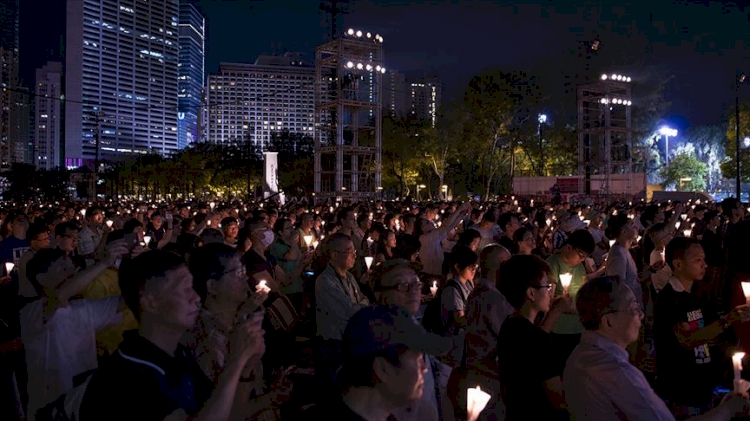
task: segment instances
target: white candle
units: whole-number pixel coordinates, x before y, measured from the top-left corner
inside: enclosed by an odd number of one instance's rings
[[[6,271],[6,275],[8,275],[9,276],[13,269],[15,265],[13,262],[6,262],[5,265]]]
[[[590,220],[585,220],[583,221],[584,223],[587,227],[590,226]]]
[[[483,391],[482,391],[478,385],[476,388],[469,388],[467,391],[467,413],[469,421],[476,421],[481,413],[484,409],[489,401],[490,395]]]
[[[270,292],[271,288],[267,286],[267,281],[262,279],[256,287],[256,293],[267,292],[265,293]]]
[[[212,211],[215,207],[215,202],[210,202],[209,207],[210,205],[210,207]]]
[[[437,281],[433,281],[433,285],[430,288],[431,295],[434,297],[436,296],[438,288],[437,285]]]
[[[687,217],[687,215],[685,214],[681,214],[680,217],[683,221],[685,221]]]
[[[373,261],[373,257],[371,256],[367,256],[365,257],[364,258],[365,262],[368,270],[369,270],[371,266]]]
[[[309,248],[312,243],[313,239],[313,236],[311,235],[304,235],[303,238],[308,248]]]
[[[113,223],[113,221],[111,220],[107,220],[106,223],[107,227],[110,228],[112,227]]]
[[[732,359],[734,372],[734,388],[736,393],[741,393],[740,389],[741,383],[742,360],[745,356],[745,352],[737,351],[732,355]]]
[[[317,249],[317,247],[319,243],[317,240],[316,240],[312,242],[312,245],[314,249]]]
[[[610,248],[615,244],[616,240],[609,240],[609,244]]]
[[[746,298],[746,301],[749,305],[750,303],[750,282],[741,282],[742,289],[744,294]]]
[[[571,283],[573,275],[570,273],[560,273],[559,276],[560,282],[563,289],[563,293],[566,294]]]
[[[690,237],[692,232],[692,230],[690,229],[687,229],[683,230],[683,235],[686,237]]]
[[[148,246],[151,240],[151,237],[149,236],[144,236],[143,239],[146,246]]]
[[[675,223],[675,229],[678,229],[680,225],[680,222],[679,221]]]
[[[86,209],[82,209],[81,212],[82,216],[84,216],[85,218],[86,213]]]

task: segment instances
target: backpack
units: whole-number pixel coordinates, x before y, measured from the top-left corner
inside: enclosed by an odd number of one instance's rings
[[[452,288],[456,290],[464,303],[465,304],[467,299],[464,295],[462,289],[456,280],[449,280],[446,284],[432,300],[426,306],[422,320],[423,327],[429,332],[443,336],[444,336],[451,332],[451,321],[442,319],[442,307],[441,305],[443,292],[448,288]]]

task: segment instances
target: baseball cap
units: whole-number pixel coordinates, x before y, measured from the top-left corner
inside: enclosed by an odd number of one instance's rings
[[[432,355],[445,355],[452,347],[452,340],[428,332],[410,315],[403,309],[399,307],[382,305],[363,308],[350,318],[344,333],[342,348],[344,355],[348,357],[363,357],[398,348],[406,348],[410,350],[420,351]]]

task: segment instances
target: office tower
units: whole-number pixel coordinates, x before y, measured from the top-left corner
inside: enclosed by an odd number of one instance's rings
[[[28,159],[28,154],[23,152],[28,150],[28,132],[29,106],[23,102],[29,100],[28,91],[21,86],[19,75],[19,0],[0,0],[0,86],[4,89],[0,90],[0,167],[7,168],[13,163],[24,162]]]
[[[442,84],[434,78],[426,78],[418,82],[411,83],[411,111],[414,116],[421,120],[429,121],[433,128],[436,125],[441,103],[442,93]]]
[[[179,30],[179,78],[178,87],[179,91],[178,100],[178,148],[181,149],[200,139],[199,132],[200,113],[202,106],[202,96],[204,84],[205,60],[205,20],[202,14],[191,4],[184,3],[180,5]]]
[[[67,0],[67,12],[65,74],[65,116],[64,159],[67,167],[91,166],[97,159],[106,160],[122,159],[123,154],[168,153],[177,150],[179,19],[179,0]]]
[[[221,63],[218,75],[210,75],[208,79],[207,96],[208,117],[206,123],[207,141],[214,143],[232,144],[249,140],[259,150],[266,149],[272,133],[286,131],[310,136],[314,136],[314,68],[304,62],[300,54],[287,53],[282,56],[260,56],[254,64],[228,63]]]
[[[410,113],[411,109],[410,94],[410,87],[407,83],[405,75],[397,71],[389,71],[383,77],[383,106],[386,113],[396,117],[402,117]]]
[[[63,63],[59,62],[48,62],[46,65],[36,71],[34,106],[34,119],[35,123],[32,160],[37,169],[51,170],[63,165],[61,153],[61,102],[60,97],[62,93]]]

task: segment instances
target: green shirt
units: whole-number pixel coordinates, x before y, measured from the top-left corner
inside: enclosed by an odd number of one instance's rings
[[[556,284],[555,298],[563,294],[563,289],[558,276],[562,273],[571,273],[573,276],[568,291],[574,302],[579,290],[585,282],[587,271],[582,263],[572,267],[564,263],[559,253],[555,253],[546,260],[551,270],[551,281],[555,280]],[[581,323],[577,314],[569,314],[565,313],[560,315],[552,329],[552,333],[559,334],[579,334],[583,333],[585,329]]]

